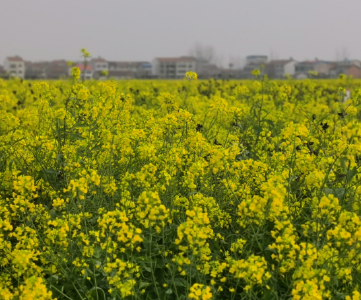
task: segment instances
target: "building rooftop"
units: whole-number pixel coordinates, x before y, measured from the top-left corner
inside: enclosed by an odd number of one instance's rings
[[[142,61],[112,61],[108,62],[110,67],[114,66],[121,67],[145,66],[150,66],[152,65],[148,62]]]
[[[287,59],[285,60],[274,60],[270,61],[267,65],[284,65],[294,60],[290,59]]]
[[[12,62],[23,62],[23,59],[19,56],[15,56],[13,57],[7,57],[8,60]]]
[[[65,64],[67,65],[69,63],[67,61],[63,59],[58,59],[60,60],[54,60],[49,63],[54,64],[62,65]]]
[[[83,64],[76,64],[75,67],[78,67],[81,71],[85,71],[83,70],[85,69]],[[89,70],[93,70],[92,66],[88,64],[86,66],[86,70],[89,71]]]
[[[250,55],[246,57],[247,59],[256,58],[267,58],[267,55]]]
[[[191,62],[197,60],[193,57],[181,56],[183,57],[172,57],[174,58],[170,57],[166,58],[165,57],[161,58],[156,58],[158,61],[163,62]]]
[[[105,63],[108,61],[103,58],[99,57],[97,58],[95,58],[91,59],[91,62],[100,62]]]

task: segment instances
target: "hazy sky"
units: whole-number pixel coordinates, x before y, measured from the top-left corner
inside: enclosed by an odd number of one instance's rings
[[[80,49],[84,47],[94,56],[101,56],[109,60],[146,60],[151,61],[154,57],[186,55],[196,43],[212,46],[223,64],[228,64],[230,59],[243,58],[248,55],[262,54],[279,58],[287,58],[292,57],[297,60],[313,59],[315,58],[332,60],[346,55],[352,58],[361,58],[361,0],[191,0],[174,1],[170,0],[23,0],[0,0],[0,65],[6,56],[17,54],[32,61],[59,59],[75,60],[79,58]]]

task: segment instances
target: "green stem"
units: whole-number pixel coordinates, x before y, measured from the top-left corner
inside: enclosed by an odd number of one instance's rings
[[[159,294],[155,278],[154,274],[153,265],[152,257],[151,252],[152,239],[152,235],[151,226],[150,227],[150,235],[149,252],[149,256],[150,260],[151,270],[152,279],[154,284],[158,299],[161,299]]]

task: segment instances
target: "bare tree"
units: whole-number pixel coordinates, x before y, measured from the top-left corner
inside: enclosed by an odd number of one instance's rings
[[[350,58],[350,54],[347,48],[345,47],[341,48],[343,49],[336,48],[335,53],[336,57],[336,61],[341,61],[348,60]]]
[[[216,55],[218,56],[214,59],[214,63],[217,67],[222,68],[224,67],[224,59],[225,61],[224,55]]]
[[[350,54],[347,48],[345,47],[343,47],[341,51],[341,60],[348,60],[350,58]]]
[[[215,62],[217,59],[214,48],[211,46],[202,45],[201,43],[196,43],[191,49],[189,53],[192,56],[207,63],[215,63]]]
[[[232,65],[232,68],[235,69],[241,69],[242,67],[242,61],[240,56],[238,56],[230,55],[229,60],[229,66]]]
[[[273,49],[270,50],[269,59],[270,61],[279,59],[278,53]]]

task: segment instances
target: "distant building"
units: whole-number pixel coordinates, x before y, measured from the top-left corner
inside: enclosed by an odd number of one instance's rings
[[[158,78],[169,79],[178,79],[183,78],[188,71],[197,71],[197,60],[193,57],[182,56],[184,57],[162,58],[155,58],[152,63],[153,67],[153,75]]]
[[[54,60],[50,62],[49,61],[46,71],[46,78],[51,79],[58,79],[63,78],[68,76],[69,74],[68,75],[69,66],[66,60]]]
[[[25,78],[28,79],[43,79],[47,78],[47,74],[46,73],[48,66],[49,63],[47,62],[34,62],[26,61],[25,64]]]
[[[113,61],[108,63],[109,65],[109,77],[116,79],[132,79],[136,77],[136,69],[133,65],[128,62],[124,62],[120,61],[116,62],[117,61]]]
[[[346,59],[340,62],[339,63],[346,66],[348,65],[350,66],[354,66],[361,67],[361,61],[356,59]]]
[[[263,64],[265,65],[268,61],[268,56],[264,55],[250,55],[246,57],[246,65],[249,64]]]
[[[77,64],[71,67],[68,67],[68,75],[71,76],[72,76],[72,68],[75,67],[79,68],[81,72],[80,78],[84,78],[86,80],[93,79],[94,72],[93,67],[89,64],[86,65],[86,69],[84,65],[85,64]]]
[[[7,57],[4,62],[4,71],[8,73],[10,77],[18,77],[24,79],[25,75],[25,64],[24,60],[20,57],[19,56],[15,56],[13,57]]]
[[[268,59],[268,57],[264,55],[251,55],[246,57],[246,63],[243,69],[242,76],[240,77],[245,78],[254,78],[254,76],[252,73],[255,69],[260,70],[262,73],[264,68],[267,63]]]
[[[305,61],[296,63],[295,70],[295,78],[300,79],[306,78],[310,77],[310,73],[312,72],[316,72],[318,78],[328,78],[330,75],[330,71],[331,67],[333,67],[334,63],[326,61],[316,59],[313,61]]]
[[[140,79],[151,78],[152,76],[152,66],[149,62],[141,61],[137,62],[127,61],[119,61],[117,62],[109,62],[109,77],[111,77],[117,79],[131,79],[136,78]]]
[[[241,69],[223,68],[225,69],[220,69],[220,71],[217,78],[220,79],[240,79],[244,78],[244,71]]]
[[[330,70],[330,77],[332,78],[336,78],[340,76],[338,75],[344,74],[348,76],[351,76],[355,78],[361,78],[361,62],[357,60],[346,60],[344,61],[335,63],[333,67]]]
[[[152,76],[152,65],[150,62],[142,61],[141,62],[137,62],[138,66],[137,67],[137,78],[151,78]]]
[[[204,63],[206,64],[202,64],[198,65],[196,71],[199,79],[206,79],[215,78],[219,78],[221,73],[221,69],[219,68],[214,64],[210,64]]]
[[[69,67],[67,62],[64,60],[55,60],[50,62],[44,61],[46,62],[28,62],[30,61],[25,62],[25,79],[59,79],[63,78],[68,77],[68,71]]]
[[[92,66],[94,72],[93,74],[94,78],[99,78],[102,76],[102,72],[106,71],[107,73],[109,70],[109,66],[108,62],[104,59],[99,57],[100,58],[95,58],[90,61],[90,65]]]
[[[286,78],[287,75],[291,76],[295,76],[295,71],[296,61],[291,58],[287,60],[273,60],[266,64],[265,68],[265,72],[268,76],[269,78],[276,79],[282,79]]]
[[[7,78],[8,77],[6,72],[3,66],[1,64],[0,67],[0,78]]]

